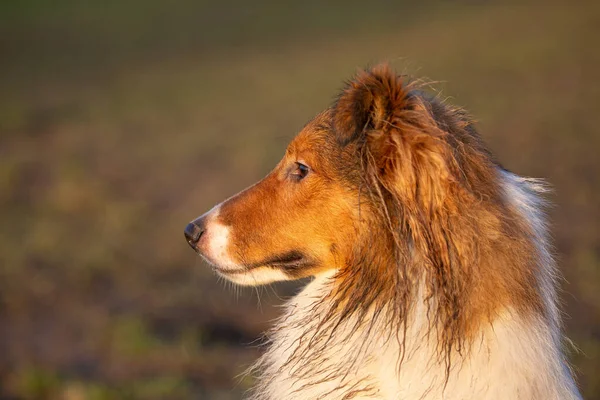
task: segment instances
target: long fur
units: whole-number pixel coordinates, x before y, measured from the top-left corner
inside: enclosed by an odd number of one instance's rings
[[[536,180],[521,178],[503,169],[487,151],[466,114],[423,93],[384,65],[362,72],[346,85],[332,109],[326,112],[325,124],[342,152],[359,161],[347,174],[355,177],[357,207],[361,208],[351,254],[339,254],[340,264],[318,274],[307,287],[287,304],[286,310],[269,335],[269,349],[252,370],[259,378],[252,398],[256,399],[580,399],[563,354],[555,288],[556,269],[548,247],[542,196],[544,185]]]
[[[338,289],[339,271],[318,276],[299,294],[286,305],[284,314],[276,323],[269,335],[268,350],[249,372],[258,374],[258,384],[252,395],[253,399],[496,399],[580,399],[579,394],[561,350],[562,346],[554,289],[555,267],[548,249],[544,219],[540,211],[542,201],[539,195],[545,191],[545,186],[537,180],[522,178],[505,171],[499,171],[504,187],[505,195],[530,223],[537,248],[545,270],[537,284],[544,300],[546,313],[523,317],[515,308],[506,308],[481,327],[468,343],[452,349],[440,348],[438,332],[432,334],[431,296],[426,294],[426,283],[415,284],[414,297],[405,320],[393,319],[400,316],[394,300],[381,302],[378,285],[369,280],[363,284],[372,287],[374,300],[364,309],[343,313],[332,296]],[[440,349],[446,350],[444,360],[440,359]]]

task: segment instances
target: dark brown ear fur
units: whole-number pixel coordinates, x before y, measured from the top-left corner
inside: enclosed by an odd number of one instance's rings
[[[404,87],[401,77],[397,76],[387,65],[379,65],[370,70],[360,71],[346,86],[339,96],[334,109],[333,122],[338,140],[344,144],[356,139],[368,129],[381,129],[384,123],[391,121],[393,113],[396,108],[403,109],[407,107],[407,98],[408,92]]]
[[[530,229],[512,205],[506,201],[498,167],[488,153],[464,112],[446,105],[418,91],[384,64],[359,73],[345,87],[333,108],[332,123],[338,142],[343,146],[353,146],[362,163],[364,183],[379,215],[386,219],[398,259],[399,274],[396,279],[384,261],[375,275],[370,274],[371,265],[350,269],[351,273],[339,275],[346,281],[342,287],[363,288],[366,294],[359,299],[368,298],[373,286],[360,283],[372,276],[382,277],[380,291],[390,290],[391,297],[400,296],[398,304],[403,305],[414,295],[412,289],[418,286],[418,277],[424,277],[426,297],[432,300],[432,324],[441,329],[442,342],[449,360],[450,348],[461,349],[461,342],[502,308],[510,305],[516,309],[539,312],[542,303],[536,291],[535,271],[538,267],[537,253]],[[406,315],[407,310],[400,308],[397,315]]]
[[[452,152],[443,137],[447,135],[446,131],[439,128],[432,115],[431,103],[423,98],[423,94],[411,88],[411,84],[405,82],[404,77],[396,75],[388,65],[384,64],[359,73],[347,85],[340,95],[334,107],[333,116],[333,125],[338,142],[343,145],[358,141],[366,145],[366,154],[374,163],[377,170],[377,177],[385,187],[395,192],[399,189],[404,193],[394,193],[409,203],[416,201],[427,209],[441,203],[445,194],[440,183],[451,178]]]

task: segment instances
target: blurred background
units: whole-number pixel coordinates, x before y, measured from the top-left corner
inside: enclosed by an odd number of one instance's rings
[[[566,331],[577,347],[568,350],[585,399],[600,399],[600,27],[600,2],[508,1],[320,1],[284,2],[131,0],[127,1],[23,0],[0,3],[0,399],[238,399],[253,382],[237,376],[259,355],[260,334],[280,312],[276,306],[298,289],[293,283],[257,289],[234,289],[218,280],[185,243],[182,231],[186,223],[226,197],[265,176],[283,154],[286,144],[311,117],[329,105],[344,81],[359,68],[387,59],[401,72],[429,78],[450,102],[466,107],[477,119],[480,131],[503,165],[519,174],[546,178],[556,189],[550,197],[556,206],[550,210],[556,253],[566,280],[561,281]]]

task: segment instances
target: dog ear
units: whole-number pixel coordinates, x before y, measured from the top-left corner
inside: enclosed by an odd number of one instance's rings
[[[452,153],[444,139],[447,133],[438,126],[432,114],[432,103],[424,98],[423,94],[413,89],[385,63],[369,70],[361,71],[348,83],[339,96],[333,108],[332,125],[338,142],[343,146],[357,140],[360,147],[369,158],[367,165],[371,166],[378,179],[385,187],[408,200],[431,202],[433,197],[443,196],[441,186],[444,178],[449,176],[448,159]],[[416,199],[425,195],[428,199]]]
[[[342,144],[346,144],[356,139],[363,133],[372,129],[381,129],[384,123],[389,122],[394,107],[403,107],[403,86],[400,79],[390,68],[387,64],[382,64],[371,69],[359,71],[355,77],[348,82],[338,97],[334,107],[333,116],[333,125],[338,141]]]

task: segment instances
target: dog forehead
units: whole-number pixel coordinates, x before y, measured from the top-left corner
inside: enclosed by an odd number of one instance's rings
[[[331,130],[330,110],[327,110],[319,114],[305,125],[292,141],[288,147],[288,153],[295,154],[310,152],[319,152],[330,146],[333,136]]]

